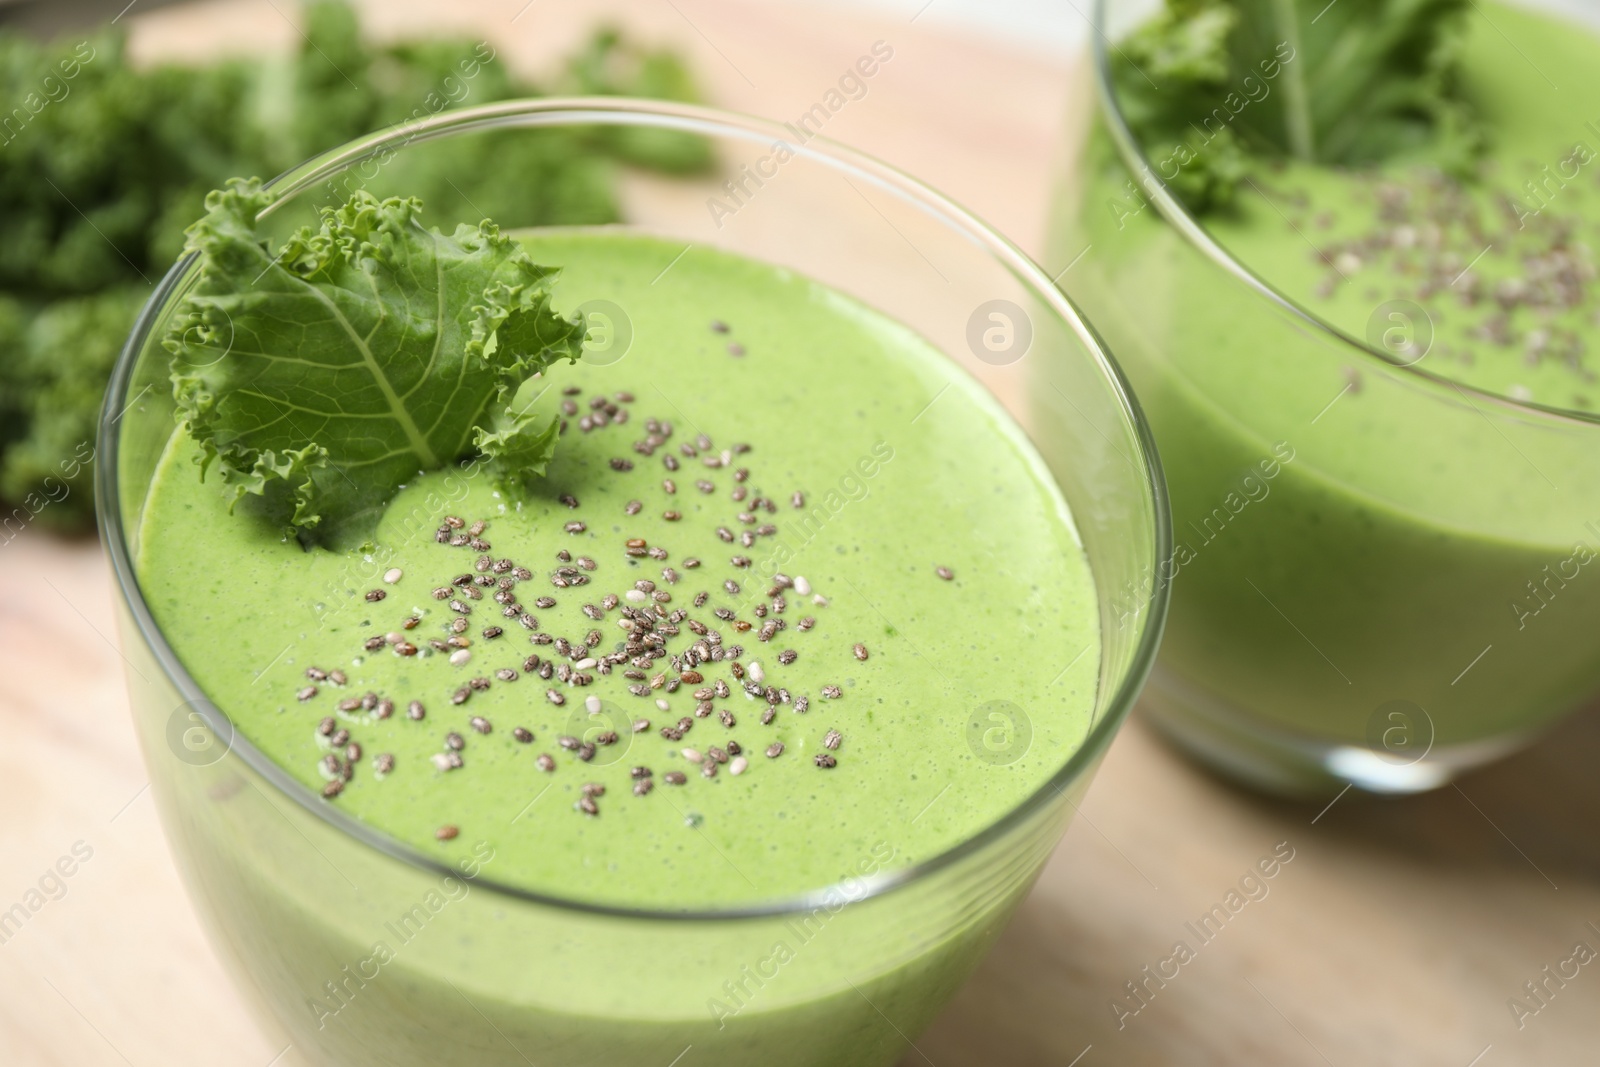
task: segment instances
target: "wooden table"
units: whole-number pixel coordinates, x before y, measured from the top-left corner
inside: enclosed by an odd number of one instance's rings
[[[1269,802],[1222,784],[1177,758],[1136,721],[1118,738],[1081,812],[1019,916],[971,983],[906,1057],[906,1065],[1349,1064],[1453,1067],[1593,1063],[1600,1059],[1600,963],[1584,967],[1519,1026],[1507,1003],[1585,944],[1600,951],[1600,785],[1600,716],[1575,719],[1530,751],[1429,796],[1390,802],[1347,795],[1328,808]],[[20,900],[61,857],[93,850],[22,932],[0,944],[0,1065],[296,1067],[298,1051],[272,1047],[244,1011],[198,930],[158,825],[131,732],[113,629],[108,572],[93,543],[65,543],[29,532],[0,550],[0,911]],[[891,41],[897,57],[862,103],[838,115],[828,131],[933,181],[1036,252],[1074,76],[1066,58],[1055,64],[908,19],[893,21],[819,7],[726,0],[538,0],[513,23],[524,2],[391,2],[371,7],[369,23],[386,36],[440,25],[491,39],[516,66],[538,74],[601,14],[686,50],[716,103],[779,118],[800,113],[874,39]],[[130,15],[136,55],[209,55],[219,47],[292,47],[296,33],[270,0],[226,0]],[[1189,929],[1279,845],[1294,858],[1207,943]],[[1146,977],[1181,939],[1196,951],[1164,986]],[[1135,1014],[1112,1009],[1130,982],[1145,982],[1147,1003]]]

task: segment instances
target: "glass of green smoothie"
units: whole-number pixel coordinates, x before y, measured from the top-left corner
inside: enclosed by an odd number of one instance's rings
[[[1592,351],[1600,332],[1593,251],[1600,209],[1593,164],[1600,139],[1588,108],[1600,93],[1600,37],[1566,16],[1487,0],[1431,3],[1211,0],[1168,5],[1102,0],[1092,66],[1098,97],[1061,199],[1052,255],[1072,267],[1062,281],[1123,361],[1142,397],[1168,467],[1175,532],[1173,555],[1122,593],[1134,605],[1149,585],[1175,585],[1168,635],[1145,698],[1151,720],[1180,747],[1228,775],[1271,791],[1329,796],[1344,784],[1386,794],[1425,790],[1514,749],[1600,695],[1600,585],[1588,568],[1600,539],[1600,397]]]
[[[654,101],[590,99],[514,102],[441,115],[340,148],[277,179],[219,190],[137,325],[111,384],[101,431],[100,515],[119,587],[132,703],[158,806],[188,887],[219,952],[266,1022],[315,1064],[885,1064],[896,1060],[970,971],[1043,866],[1144,679],[1164,619],[1165,587],[1148,586],[1125,623],[1111,599],[1171,551],[1160,469],[1136,403],[1092,331],[1034,263],[959,207],[889,167],[816,136],[816,116],[794,127]],[[537,139],[551,151],[589,137],[671,144],[716,165],[709,180],[620,175],[616,220],[598,226],[533,226],[553,195],[538,173],[508,173],[489,204],[458,194],[513,141]],[[1035,417],[1030,367],[1049,362],[1056,401]],[[874,52],[847,79],[857,85],[886,58]]]

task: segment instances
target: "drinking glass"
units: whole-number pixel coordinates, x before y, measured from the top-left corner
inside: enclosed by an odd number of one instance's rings
[[[1062,282],[1125,365],[1150,418],[1168,472],[1175,536],[1174,553],[1128,590],[1130,620],[1148,584],[1175,586],[1166,637],[1141,706],[1161,732],[1201,762],[1252,785],[1280,793],[1328,796],[1345,784],[1384,794],[1427,790],[1513,750],[1600,694],[1600,583],[1583,571],[1600,539],[1600,422],[1595,415],[1526,403],[1466,386],[1435,373],[1425,355],[1430,319],[1417,305],[1377,306],[1365,336],[1352,336],[1278,291],[1273,280],[1238,260],[1173,196],[1129,129],[1109,72],[1117,41],[1151,11],[1147,0],[1102,0],[1096,7],[1091,90],[1084,93],[1073,162],[1062,181],[1051,238],[1053,259],[1072,265]]]
[[[132,706],[159,811],[188,888],[218,951],[264,1021],[315,1064],[437,1067],[539,1063],[791,1065],[891,1063],[965,979],[1040,871],[1143,681],[1162,627],[1166,591],[1152,586],[1138,600],[1135,621],[1117,626],[1110,597],[1168,553],[1170,535],[1158,462],[1134,399],[1094,334],[1035,264],[969,214],[925,186],[863,155],[764,121],[672,104],[610,98],[518,101],[447,113],[344,146],[283,175],[263,226],[297,227],[356,187],[400,193],[419,175],[462,178],[494,160],[493,138],[691,137],[707,142],[720,171],[708,181],[620,175],[622,229],[742,254],[798,271],[912,327],[1021,411],[1069,506],[1097,585],[1104,634],[1090,724],[1079,746],[1031,796],[954,848],[925,861],[738,907],[692,911],[613,907],[544,895],[498,881],[482,856],[447,867],[343,813],[274,765],[196,685],[153,617],[134,562],[138,558],[146,490],[175,425],[166,360],[158,339],[197,274],[192,257],[171,269],[140,318],[116,369],[101,424],[98,499],[104,543],[114,566]],[[928,710],[999,775],[1026,737],[1027,708],[1012,708],[996,722],[986,705]],[[542,194],[537,175],[510,175],[493,213],[506,231],[530,224],[515,183],[533,204]],[[445,229],[483,217],[466,199],[429,204],[429,220]],[[1027,404],[1033,366],[1048,363],[1053,389],[1042,405]],[[1056,672],[1077,652],[1062,643],[1061,662],[1031,668]],[[591,318],[591,341],[611,331]]]

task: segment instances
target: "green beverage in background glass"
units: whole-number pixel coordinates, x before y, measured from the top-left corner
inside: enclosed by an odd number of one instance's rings
[[[1591,346],[1600,333],[1593,253],[1600,203],[1593,164],[1600,141],[1600,38],[1562,17],[1498,4],[1203,3],[1177,17],[1107,0],[1100,21],[1116,44],[1096,56],[1105,101],[1064,195],[1055,242],[1063,260],[1090,249],[1064,283],[1131,370],[1169,465],[1176,550],[1150,580],[1175,585],[1172,621],[1146,704],[1162,730],[1207,763],[1269,790],[1316,793],[1348,782],[1383,793],[1423,790],[1514,748],[1600,692],[1600,588],[1589,568],[1600,541],[1600,396]]]
[[[177,268],[132,342],[107,412],[121,484],[102,501],[130,612],[134,701],[164,818],[217,942],[270,1018],[316,1063],[672,1062],[804,1064],[891,1063],[963,980],[1035,876],[1135,690],[1160,628],[1161,593],[1146,598],[1139,625],[1103,639],[1110,589],[1156,563],[1165,533],[1154,463],[1116,373],[1035,268],[940,199],[866,160],[820,155],[792,170],[728,232],[711,216],[646,218],[624,227],[499,233],[446,204],[439,213],[361,193],[308,229],[273,229],[328,172],[392,148],[381,137],[307,166],[275,196],[236,186],[192,232],[199,261]],[[1027,318],[1033,353],[1070,380],[1088,417],[1032,437],[948,357],[973,312],[999,297]],[[867,266],[885,289],[841,275],[832,250],[798,270],[796,237],[859,227],[860,201],[818,217],[815,193],[843,173],[891,183],[890,212],[950,274],[937,289],[909,279],[899,253]],[[572,111],[531,102],[439,120],[434,149],[484,130],[586,123],[703,134],[724,154],[761,146],[769,130],[693,109],[612,101]],[[163,378],[170,348],[178,406],[140,399],[139,382]],[[757,238],[786,257],[771,263],[739,245]]]

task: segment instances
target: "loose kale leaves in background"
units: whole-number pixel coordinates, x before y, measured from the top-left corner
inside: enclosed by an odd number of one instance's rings
[[[568,62],[567,90],[577,95],[624,95],[692,102],[698,95],[686,69],[674,54],[663,52],[640,52],[626,47],[616,30],[602,29]],[[676,131],[638,126],[598,126],[594,135],[600,138],[604,149],[619,160],[670,173],[690,174],[705,170],[712,165],[710,146],[705,139]]]
[[[262,498],[270,514],[303,535],[340,545],[368,537],[392,495],[421,470],[435,470],[462,457],[474,443],[494,461],[506,459],[543,468],[559,431],[555,420],[510,420],[509,403],[521,384],[559,359],[577,360],[585,330],[580,322],[555,315],[548,302],[555,269],[538,265],[490,220],[448,234],[422,226],[418,199],[378,199],[360,189],[341,207],[323,209],[320,227],[303,227],[276,250],[256,219],[274,198],[253,181],[235,181],[207,198],[207,214],[190,229],[189,249],[200,254],[200,276],[166,337],[181,418],[202,449],[205,468],[216,468],[236,500],[248,493]]]
[[[33,307],[0,295],[0,458],[0,500],[14,502],[0,513],[0,519],[7,519],[5,541],[22,527],[21,515],[38,512],[34,521],[53,530],[76,531],[92,518],[90,484],[96,425],[104,389],[117,350],[148,293],[143,285],[118,285],[96,294],[61,297]]]
[[[17,110],[0,114],[0,487],[1,515],[36,511],[38,524],[79,531],[92,525],[90,474],[79,447],[91,448],[103,385],[141,302],[183,248],[185,227],[203,213],[206,194],[237,174],[271,175],[372,130],[447,108],[540,94],[538,88],[513,78],[491,48],[472,41],[434,40],[375,46],[363,40],[354,14],[342,3],[320,2],[304,8],[306,42],[297,54],[263,59],[228,59],[203,67],[132,67],[119,32],[102,33],[77,46],[46,45],[0,31],[0,102]],[[689,134],[643,136],[599,129],[586,135],[554,130],[548,138],[493,135],[461,139],[460,150],[477,154],[482,166],[445,168],[436,153],[398,162],[386,179],[435,206],[467,197],[481,214],[519,224],[610,222],[617,218],[612,175],[616,161],[679,174],[709,166],[709,146]],[[571,59],[552,90],[694,99],[694,88],[675,56],[633,48],[612,31],[602,31]]]
[[[1331,165],[1359,166],[1388,161],[1426,162],[1456,174],[1469,174],[1483,148],[1483,132],[1459,82],[1458,56],[1470,0],[1244,0],[1167,0],[1164,10],[1120,42],[1112,57],[1112,78],[1123,113],[1158,175],[1194,211],[1226,206],[1252,159],[1288,158]]]

